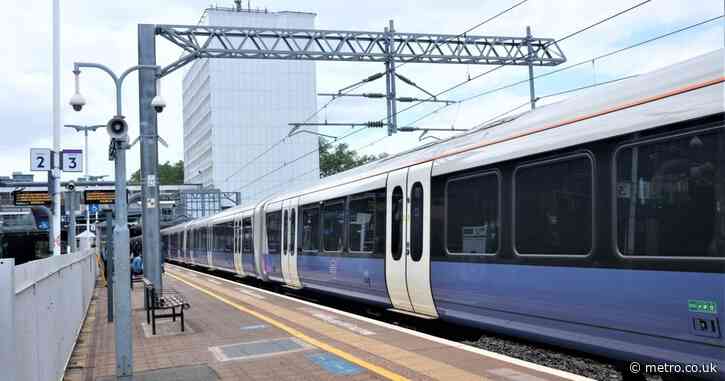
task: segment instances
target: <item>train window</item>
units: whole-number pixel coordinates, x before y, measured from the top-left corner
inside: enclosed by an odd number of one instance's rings
[[[589,156],[578,155],[573,157],[518,167],[515,172],[515,245],[519,254],[565,255],[587,255],[592,249],[592,218],[593,214],[592,193],[592,162]]]
[[[498,251],[499,241],[499,175],[494,172],[483,174],[452,179],[447,183],[445,192],[446,234],[447,249],[449,253],[462,254],[493,254]]]
[[[267,212],[266,219],[267,245],[269,254],[280,254],[281,236],[281,211],[274,212],[268,213]]]
[[[282,244],[282,255],[286,255],[289,244],[290,237],[289,230],[289,215],[288,210],[284,210],[283,215],[284,232]]]
[[[303,236],[302,241],[302,249],[306,252],[315,252],[319,251],[320,241],[320,215],[319,206],[315,205],[302,207],[302,231]]]
[[[241,251],[243,255],[252,255],[254,251],[253,244],[253,236],[252,219],[248,217],[242,220],[242,230]]]
[[[322,233],[323,247],[324,251],[333,252],[338,252],[343,250],[344,230],[343,231],[345,211],[345,204],[344,200],[327,201],[323,204],[322,217],[323,232]]]
[[[391,201],[391,253],[394,260],[400,260],[402,253],[402,243],[403,219],[404,207],[403,192],[401,186],[396,186],[393,191]]]
[[[290,231],[289,236],[290,234],[289,251],[292,256],[293,255],[295,254],[296,240],[296,209],[292,209],[290,213]]]
[[[352,252],[373,252],[375,248],[376,206],[376,200],[375,193],[366,193],[361,195],[350,196],[349,205],[349,223],[348,227],[349,241],[349,250]]]
[[[411,192],[411,198],[410,202],[411,206],[411,225],[410,229],[411,233],[410,241],[411,247],[411,252],[410,256],[413,261],[419,261],[422,257],[424,236],[423,232],[424,228],[424,191],[421,182],[416,182],[413,186]]]
[[[233,253],[234,235],[234,228],[233,221],[222,223],[221,228],[221,236],[218,241],[219,245],[219,251],[226,253]]]
[[[722,209],[725,202],[725,129],[718,128],[705,131],[628,146],[616,152],[616,186],[617,244],[621,253],[628,256],[689,257],[725,257],[725,214]]]

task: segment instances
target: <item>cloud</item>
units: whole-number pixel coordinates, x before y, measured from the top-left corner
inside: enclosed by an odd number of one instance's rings
[[[74,61],[102,62],[118,72],[137,63],[136,24],[144,23],[195,24],[209,0],[172,0],[108,2],[67,0],[62,2],[62,108],[64,123],[85,124],[105,123],[114,113],[113,85],[104,73],[91,70],[83,70],[81,87],[88,104],[82,113],[75,113],[66,105],[73,88],[72,66]],[[0,176],[15,170],[28,170],[27,151],[31,146],[49,146],[51,128],[51,16],[48,2],[29,2],[6,3],[0,18],[0,32],[9,37],[4,45],[9,53],[0,63],[0,70],[5,74],[0,79],[0,125],[4,134],[0,141]],[[321,29],[382,30],[392,18],[398,31],[456,34],[515,3],[508,0],[464,0],[453,2],[426,0],[387,1],[373,0],[355,4],[352,12],[350,2],[278,0],[267,4],[253,1],[251,6],[279,10],[311,11],[317,14],[316,26]],[[655,0],[642,7],[563,42],[561,46],[570,62],[576,62],[703,19],[722,14],[722,1]],[[526,25],[531,26],[535,36],[558,38],[634,4],[634,0],[611,0],[604,2],[569,0],[552,1],[532,0],[471,33],[489,35],[522,35]],[[724,46],[720,22],[598,63],[595,67],[598,80],[650,70]],[[520,86],[455,107],[450,107],[418,123],[428,127],[470,126],[525,101],[528,96],[527,86]],[[163,92],[169,105],[159,117],[159,132],[170,145],[168,149],[159,146],[159,161],[176,161],[183,157],[181,105],[181,70],[164,79]],[[410,64],[401,69],[402,73],[430,91],[437,92],[489,68],[471,66]],[[381,64],[335,63],[321,62],[317,64],[318,91],[335,91],[383,69]],[[379,100],[345,99],[334,102],[319,118],[331,121],[375,121],[385,115],[385,103]],[[509,67],[470,83],[445,96],[457,99],[525,78],[525,68]],[[541,95],[587,84],[595,79],[592,67],[583,67],[536,82]],[[112,163],[107,160],[108,137],[102,130],[90,137],[91,170],[92,174],[113,174]],[[134,74],[124,84],[123,105],[134,138],[138,133],[138,81]],[[370,153],[399,151],[418,144],[417,134],[400,134],[364,150]],[[158,63],[167,64],[179,57],[179,49],[157,38]],[[384,135],[381,130],[370,130],[349,139],[350,147],[362,146]],[[83,136],[69,129],[63,129],[62,138],[64,148],[82,148]],[[400,124],[410,123],[437,106],[428,104],[399,115]],[[128,173],[139,168],[139,152],[136,146],[128,155]],[[399,83],[399,94],[409,96],[425,96],[414,89]],[[359,90],[383,92],[384,82],[380,80]],[[322,128],[321,132],[340,135],[348,130]],[[219,1],[220,5],[232,6],[230,1]],[[328,99],[320,97],[317,104],[321,105]],[[536,69],[538,73],[551,69]]]

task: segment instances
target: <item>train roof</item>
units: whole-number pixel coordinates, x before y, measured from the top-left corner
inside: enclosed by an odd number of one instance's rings
[[[503,118],[442,141],[427,144],[327,177],[312,185],[275,194],[263,200],[226,210],[216,215],[192,221],[183,226],[202,226],[229,220],[240,213],[251,211],[259,204],[276,203],[294,197],[338,188],[357,181],[370,178],[398,169],[421,163],[432,162],[434,175],[460,170],[471,162],[493,162],[529,154],[551,151],[563,147],[665,124],[723,112],[724,48],[635,77],[581,91],[579,95],[514,116]],[[677,95],[687,95],[672,100]],[[525,142],[522,137],[530,137]]]
[[[712,93],[690,101],[695,105],[699,105],[695,111],[700,116],[711,115],[723,111],[723,94],[722,87],[725,49],[720,49],[649,73],[582,91],[578,95],[513,117],[500,119],[443,141],[423,145],[320,180],[316,184],[297,190],[278,194],[269,199],[270,202],[277,202],[302,194],[316,192],[423,162],[445,159],[471,151],[488,150],[493,144],[506,142],[540,132],[553,133],[544,127],[578,123],[577,119],[586,120],[584,116],[596,117],[608,110],[618,111],[637,106],[641,101],[656,101],[655,97],[682,89],[688,92],[688,87],[711,82],[720,87],[719,99],[712,99]],[[671,123],[694,118],[693,113],[675,113],[664,103],[659,108],[656,104],[651,113],[661,113],[661,118],[654,118],[657,123]],[[557,149],[554,145],[537,143],[539,152]],[[641,128],[652,128],[652,124]]]

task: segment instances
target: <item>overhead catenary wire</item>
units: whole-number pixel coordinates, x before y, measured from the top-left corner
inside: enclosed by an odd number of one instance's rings
[[[723,14],[679,29],[611,52],[556,70],[535,76],[534,79],[543,77],[555,74],[595,60],[610,56],[672,35],[678,33],[691,29],[709,22],[723,18]],[[256,179],[246,183],[236,190],[241,189],[271,174],[276,172],[293,163],[318,151],[318,148],[290,161],[264,174]],[[503,89],[512,87],[518,84],[528,82],[527,79],[473,96],[462,99],[459,103],[465,102]],[[471,81],[467,80],[456,84],[436,94],[438,96],[444,94]],[[474,76],[471,80],[474,80],[502,68],[504,66],[499,66]],[[366,128],[360,128],[338,139],[337,144],[341,140],[364,130]],[[423,102],[419,102],[404,109],[398,111],[395,115],[402,113],[422,103]],[[618,16],[637,8],[631,7],[616,14]],[[588,30],[593,26],[602,24],[601,20],[589,26],[581,29]],[[616,17],[609,16],[603,20],[610,21]],[[380,141],[390,137],[385,135]],[[573,36],[580,33],[574,33],[569,34]],[[385,117],[379,120],[385,120]]]

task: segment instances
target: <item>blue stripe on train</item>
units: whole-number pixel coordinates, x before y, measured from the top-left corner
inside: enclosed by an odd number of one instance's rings
[[[688,310],[688,300],[705,300],[715,302],[719,309],[713,317],[723,316],[725,274],[713,274],[657,271],[638,271],[614,269],[557,267],[459,263],[435,261],[431,266],[431,281],[436,307],[443,318],[458,320],[488,328],[501,327],[514,333],[558,339],[563,343],[570,339],[590,344],[589,351],[604,347],[621,349],[616,353],[598,350],[602,353],[626,358],[635,355],[644,358],[675,358],[685,362],[720,361],[723,367],[722,354],[725,350],[725,338],[711,338],[694,335],[691,328],[696,314]]]
[[[389,301],[385,280],[384,260],[380,258],[367,258],[336,256],[308,255],[301,255],[297,258],[298,273],[304,287],[315,288],[322,291],[339,293],[342,297],[346,296],[371,302],[388,305]]]

